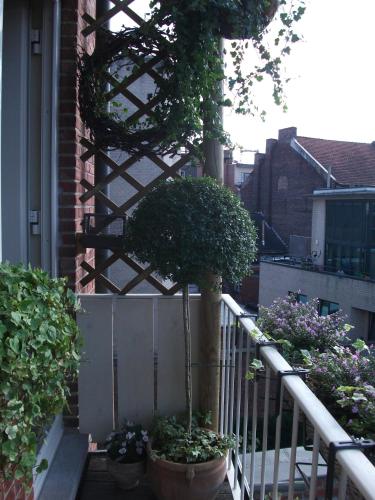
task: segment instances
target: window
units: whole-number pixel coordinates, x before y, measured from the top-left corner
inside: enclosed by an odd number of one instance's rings
[[[308,298],[307,295],[296,292],[288,291],[288,295],[294,298],[297,303],[303,303],[303,304],[308,302]]]
[[[288,188],[288,180],[287,176],[281,176],[278,178],[277,185],[277,190],[280,191],[287,190]]]
[[[326,233],[325,266],[328,271],[339,272],[355,276],[375,278],[375,202],[367,200],[337,200],[326,202]]]
[[[371,343],[375,342],[375,313],[373,312],[369,312],[368,315],[369,320],[368,335],[368,341],[371,341]]]
[[[240,183],[243,183],[249,178],[250,174],[249,172],[240,172]]]
[[[339,309],[339,304],[337,303],[319,299],[319,315],[322,316],[326,316],[334,313],[338,311]]]

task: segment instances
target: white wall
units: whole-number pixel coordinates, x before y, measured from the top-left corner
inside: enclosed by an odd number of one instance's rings
[[[185,410],[184,372],[185,368],[183,327],[182,320],[182,296],[132,295],[122,296],[105,294],[80,295],[84,312],[77,314],[77,320],[84,339],[83,354],[79,376],[79,406],[80,432],[92,434],[94,441],[103,440],[114,427],[117,420],[121,424],[125,418],[148,426],[156,411],[163,415],[172,415]],[[198,337],[200,306],[200,295],[191,296],[192,363],[198,362]],[[196,407],[198,395],[198,380],[197,368],[193,366],[193,402]],[[114,354],[117,359],[117,372],[114,368],[113,360]],[[116,397],[116,385],[119,389]]]

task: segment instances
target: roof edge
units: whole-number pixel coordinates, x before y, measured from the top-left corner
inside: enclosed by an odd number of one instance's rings
[[[329,172],[315,157],[300,144],[296,138],[292,138],[290,144],[291,148],[295,151],[304,159],[322,176],[327,180],[329,175],[331,180],[337,182],[337,179],[331,174]]]

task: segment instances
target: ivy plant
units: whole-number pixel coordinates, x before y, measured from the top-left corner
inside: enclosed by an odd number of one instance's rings
[[[142,153],[152,150],[160,154],[174,153],[186,146],[198,156],[202,155],[201,146],[204,134],[229,145],[229,139],[223,129],[219,106],[233,106],[237,114],[254,113],[257,109],[253,93],[255,84],[269,77],[273,84],[273,97],[277,104],[283,104],[283,88],[285,80],[281,71],[283,58],[290,53],[292,45],[300,39],[295,30],[295,25],[301,18],[305,9],[303,0],[167,0],[160,2],[152,0],[150,4],[151,12],[147,21],[135,28],[124,27],[116,34],[102,28],[99,33],[99,42],[92,54],[84,54],[79,62],[80,76],[79,96],[81,115],[85,123],[90,129],[97,146],[122,149],[132,154]],[[154,59],[154,72],[155,90],[148,95],[150,110],[141,120],[132,116],[127,108],[113,98],[117,91],[107,92],[107,83],[119,83],[127,76],[136,74],[144,63]],[[232,40],[228,53],[230,72],[223,66],[223,52],[220,45],[221,36]],[[217,90],[225,79],[232,93],[224,96]],[[246,52],[253,50],[252,65],[247,64]],[[271,32],[269,26],[273,17],[277,18]],[[108,101],[113,103],[108,111]],[[235,95],[232,103],[230,95]]]
[[[64,407],[69,391],[67,379],[73,377],[77,372],[79,360],[80,336],[73,315],[79,306],[73,292],[67,288],[65,279],[51,279],[45,271],[2,263],[0,267],[0,475],[8,479],[14,477],[23,481],[26,487],[31,482],[33,467],[39,472],[48,466],[47,462],[36,463],[37,448],[42,443],[45,427]]]
[[[227,188],[218,184],[214,179],[207,177],[201,178],[180,178],[161,183],[142,199],[129,221],[126,246],[128,251],[133,254],[142,262],[147,262],[164,278],[170,279],[180,284],[183,290],[183,319],[185,338],[185,390],[188,419],[187,432],[191,433],[192,412],[191,393],[191,346],[189,301],[188,284],[194,283],[205,289],[209,286],[209,273],[218,275],[230,282],[237,283],[246,275],[250,273],[250,268],[256,254],[256,231],[247,211],[242,207],[239,199]]]
[[[210,430],[203,428],[198,425],[200,423],[193,419],[192,429],[190,434],[186,432],[185,422],[181,419],[174,417],[163,417],[155,420],[152,431],[153,441],[153,449],[151,454],[151,458],[158,458],[179,463],[200,463],[225,456],[229,448],[233,448],[235,444],[235,439],[231,436],[221,436]]]

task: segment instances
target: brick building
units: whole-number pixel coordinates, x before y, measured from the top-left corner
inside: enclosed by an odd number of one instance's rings
[[[310,138],[299,136],[295,127],[279,130],[278,139],[267,139],[265,154],[256,153],[254,170],[241,188],[241,199],[258,225],[259,237],[259,256],[287,253],[291,235],[307,238],[311,236],[311,227],[314,190],[329,188],[368,186],[375,186],[375,144],[369,144]],[[252,284],[244,294],[243,301],[247,302],[246,296],[251,296],[253,304],[257,293],[252,287],[257,285]]]

